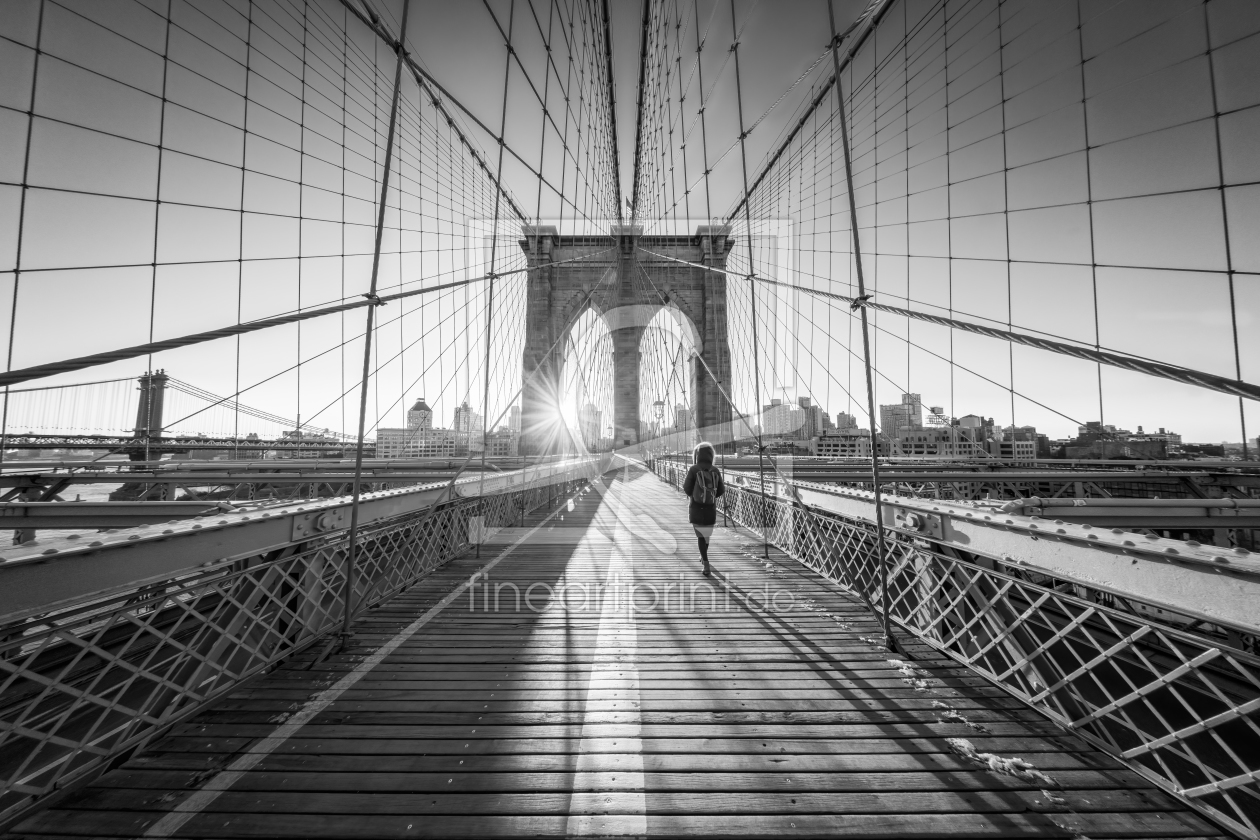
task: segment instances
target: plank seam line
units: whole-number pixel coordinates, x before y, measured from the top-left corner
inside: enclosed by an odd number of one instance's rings
[[[319,693],[284,723],[276,727],[270,735],[251,746],[247,752],[235,760],[146,830],[141,837],[170,837],[194,817],[198,815],[235,784],[239,779],[292,737],[318,714],[324,710],[459,597],[480,577],[509,556],[512,552],[567,507],[561,504],[540,522],[480,568],[431,608],[370,655],[332,686]]]

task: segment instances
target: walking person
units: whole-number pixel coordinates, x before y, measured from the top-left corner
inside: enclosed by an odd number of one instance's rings
[[[693,463],[684,480],[683,489],[689,498],[689,521],[696,533],[702,562],[702,573],[707,577],[710,573],[708,546],[717,518],[717,499],[723,495],[725,490],[721,472],[714,466],[715,454],[714,446],[708,442],[701,442],[694,448]]]

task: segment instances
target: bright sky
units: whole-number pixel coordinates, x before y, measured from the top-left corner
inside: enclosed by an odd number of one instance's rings
[[[1260,23],[1252,13],[1192,3],[1138,16],[1124,4],[1088,12],[1078,29],[1075,2],[999,7],[996,0],[967,5],[896,1],[843,76],[853,100],[854,166],[868,288],[882,302],[1080,342],[1253,382],[1260,381],[1260,163],[1253,140],[1260,127]],[[175,1],[165,64],[166,20],[136,0],[106,5],[47,2],[35,61],[39,2],[23,0],[0,23],[0,312],[11,370],[348,299],[367,291],[392,68],[392,54],[357,21],[342,41],[342,6],[333,0]],[[1078,420],[1174,429],[1193,441],[1239,440],[1237,398],[883,314],[875,331],[878,403],[896,402],[903,388],[955,415],[977,413],[1067,437]],[[604,156],[584,157],[580,184],[534,94],[546,88],[552,122],[566,124],[559,83],[547,74],[543,30],[564,73],[566,2],[414,0],[407,37],[415,58],[492,132],[504,120],[507,153],[502,178],[524,215],[571,226],[575,215],[599,221],[612,208]],[[352,432],[362,354],[362,310],[48,378],[26,386],[134,376],[151,365],[208,390],[283,416]],[[383,294],[485,275],[496,199],[481,167],[408,77],[404,79],[401,152],[388,211],[378,287]],[[820,108],[753,201],[754,234],[776,249],[755,255],[762,276],[849,295],[855,286],[834,97]],[[483,403],[485,282],[381,307],[368,425],[401,425],[407,405],[424,395],[444,426],[460,402]],[[754,179],[831,68],[827,59],[766,113],[823,54],[829,34],[822,0],[736,0],[744,125],[766,116],[747,137],[748,176]],[[827,409],[864,415],[858,338],[846,305],[766,289],[761,306],[764,398],[809,396]],[[730,2],[675,3],[684,81],[693,76],[697,15],[708,38],[702,55],[712,211],[693,190],[688,224],[729,213],[743,190]],[[611,0],[621,193],[633,194],[641,4]],[[489,415],[504,411],[521,383],[525,275],[500,277],[493,307]],[[692,81],[685,105],[644,124],[648,139],[664,124],[677,166],[700,184],[699,86]],[[732,279],[731,318],[736,364],[746,365],[736,399],[751,403],[750,296]],[[493,265],[500,274],[523,266],[513,215],[503,206]],[[492,136],[447,104],[492,172],[500,151]],[[682,199],[679,174],[640,200],[645,213]],[[524,70],[512,62],[504,111],[505,46],[495,20],[507,30]],[[862,11],[864,0],[836,0],[840,29]],[[541,158],[543,175],[579,206],[566,205],[531,173]],[[388,24],[396,28],[402,0],[381,1]],[[1246,404],[1248,437],[1260,430],[1260,411]],[[352,78],[344,123],[339,78]],[[732,264],[747,266],[746,247],[737,245]],[[597,124],[587,111],[568,130]]]

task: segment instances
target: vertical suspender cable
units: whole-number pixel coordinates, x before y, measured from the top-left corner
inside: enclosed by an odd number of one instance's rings
[[[482,420],[483,430],[480,485],[484,487],[490,418],[488,408],[490,377],[494,282],[496,276],[497,236],[502,188],[496,190],[491,236],[490,267],[487,273],[487,299],[486,308],[483,404]],[[501,184],[505,144],[506,118],[513,47],[511,41],[514,23],[515,0],[510,4],[507,34],[503,94],[500,129],[498,141],[499,147],[496,180]],[[481,549],[480,534],[476,551],[479,558]],[[469,436],[470,442],[473,430],[469,416]],[[483,494],[482,515],[485,511]],[[538,239],[536,234],[535,243],[537,248]]]
[[[32,70],[28,104],[29,111],[18,210],[14,257],[13,285],[5,370],[12,370],[18,311],[18,296],[22,278],[24,229],[29,180],[31,152],[34,128],[35,102],[39,73],[45,6],[45,2],[40,1],[35,32],[35,49],[32,58]],[[6,384],[4,390],[4,403],[0,418],[0,464],[4,463],[4,451],[7,447],[7,436],[9,412],[10,386]]]
[[[1083,129],[1083,150],[1085,155],[1086,193],[1086,204],[1089,226],[1091,284],[1093,312],[1094,340],[1093,344],[1096,351],[1101,350],[1101,339],[1098,288],[1098,268],[1092,182],[1092,166],[1088,101],[1089,96],[1086,83],[1085,52],[1083,32],[1084,0],[1078,0],[1076,5],[1077,21],[1076,29],[1078,49],[1082,123]],[[1098,389],[1099,425],[1101,429],[1105,423],[1105,409],[1101,361],[1096,366]],[[946,35],[948,46],[948,31]]]
[[[1236,275],[1233,260],[1229,208],[1226,198],[1226,186],[1220,124],[1221,119],[1214,63],[1210,58],[1207,65],[1212,95],[1212,105],[1214,136],[1217,158],[1218,191],[1220,199],[1224,252],[1229,298],[1236,377],[1242,381],[1241,360],[1239,345],[1237,305],[1236,298]],[[1238,401],[1243,463],[1250,460],[1247,438],[1245,401],[1240,395]],[[1210,52],[1212,35],[1208,19],[1207,2],[1202,5],[1205,38]]]
[[[756,295],[757,291],[754,277],[753,252],[746,155],[746,135],[742,106],[742,93],[738,44],[739,33],[735,18],[735,0],[730,0],[732,20],[733,43],[731,49],[734,54],[734,67],[737,90],[737,107],[739,120],[741,157],[743,179],[744,205],[749,265],[749,283],[752,330],[754,400],[759,414],[763,419],[758,423],[756,433],[758,449],[760,489],[762,508],[763,554],[768,560],[769,509],[765,489],[765,476],[763,434],[764,416],[761,412],[759,348],[757,330]]]
[[[300,82],[302,87],[302,106],[299,118],[299,151],[298,198],[297,273],[297,289],[296,300],[297,308],[301,309],[303,305],[302,284],[303,258],[303,218],[306,192],[304,188],[306,154],[305,149],[306,129],[305,125],[307,86],[307,69],[309,65],[308,44],[310,25],[308,18],[309,5],[303,5],[302,70]],[[297,446],[301,447],[302,429],[301,372],[303,364],[301,334],[302,326],[300,321],[296,328],[295,354],[296,358],[295,385],[295,435],[298,441]]]
[[[827,0],[830,30],[833,34],[832,51],[838,109],[853,243],[853,254],[858,285],[858,298],[854,305],[859,310],[861,322],[871,451],[871,468],[874,493],[877,548],[877,563],[880,579],[880,610],[885,644],[890,650],[895,648],[889,622],[889,594],[888,590],[886,536],[884,531],[873,386],[868,319],[865,303],[866,296],[852,173],[852,164],[838,50],[840,38],[835,26],[833,0]]]
[[[159,113],[158,158],[156,170],[154,226],[153,231],[153,260],[150,276],[149,342],[153,342],[155,333],[157,273],[161,216],[162,174],[163,169],[166,116],[169,78],[172,2],[168,1],[166,10],[163,54],[162,91]],[[141,380],[146,391],[143,404],[147,407],[143,424],[144,442],[144,461],[152,461],[151,446],[153,435],[153,376],[155,372],[152,352],[147,359],[147,377]],[[147,498],[147,489],[141,498]]]
[[[698,113],[700,119],[703,173],[706,203],[706,220],[712,235],[713,219],[709,178],[710,170],[707,154],[707,135],[705,115],[705,104],[702,65],[702,52],[704,44],[700,30],[700,19],[697,2],[693,4],[695,15],[697,89],[700,97]],[[718,319],[715,301],[713,309],[715,328],[714,332],[717,354],[717,385],[720,391],[723,374],[720,330],[725,324],[725,320],[729,315],[729,300],[723,319]],[[720,407],[717,413],[719,436],[729,436],[734,442],[734,423],[732,418],[729,428],[720,421]],[[729,503],[724,495],[723,512],[725,526],[729,527]],[[721,457],[721,469],[725,475],[725,452]],[[710,248],[713,249],[714,237],[710,235]],[[737,411],[732,403],[731,411]],[[725,275],[722,281],[726,285]],[[680,112],[682,107],[680,95]]]
[[[246,195],[246,189],[249,179],[247,174],[248,164],[249,135],[248,122],[242,125],[241,180],[239,194],[239,210],[237,252],[237,323],[242,323],[244,271],[244,238]],[[251,71],[254,2],[250,0],[248,7],[245,46],[245,79],[243,88],[245,105],[248,112]],[[236,335],[235,342],[234,393],[239,394],[241,390],[241,335]],[[240,447],[239,410],[234,409],[233,420],[233,459],[240,459]]]
[[[352,487],[351,519],[348,534],[342,637],[344,641],[349,635],[352,618],[355,580],[354,576],[357,551],[359,510],[361,491],[366,413],[372,342],[376,305],[366,306],[365,344],[362,371],[355,466]],[[396,67],[378,211],[373,262],[368,299],[375,302],[376,298],[389,179],[399,103],[399,92],[405,51],[404,47],[410,0],[404,0],[400,32],[394,45],[396,56]]]

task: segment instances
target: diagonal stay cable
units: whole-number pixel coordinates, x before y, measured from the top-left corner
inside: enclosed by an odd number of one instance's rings
[[[871,328],[918,350],[941,360],[962,371],[1008,392],[1014,397],[1018,397],[1065,419],[1077,426],[1083,426],[1083,422],[1013,387],[997,381],[955,360],[950,359],[928,348],[872,321]],[[872,365],[872,372],[886,382],[898,393],[904,393],[910,390],[906,384],[898,382],[890,377],[876,365]],[[852,395],[829,371],[825,371],[826,375],[852,399]],[[842,346],[853,359],[861,361],[862,357],[849,346],[842,344]],[[809,346],[802,346],[816,364],[820,361]],[[778,344],[778,338],[772,336],[778,350],[784,350]],[[797,380],[801,379],[800,371],[794,368]],[[991,457],[981,449],[980,454],[986,458]],[[771,281],[775,285],[782,285]]]
[[[1085,360],[1097,362],[1124,369],[1249,399],[1260,400],[1260,385],[1140,357],[1075,345],[894,306],[783,282],[757,277],[759,282],[832,299],[891,314],[907,317]],[[682,263],[713,272],[743,276],[737,273],[644,250],[656,258]]]
[[[834,38],[831,43],[831,51],[838,51],[842,42],[849,38],[848,48],[835,75],[828,81],[823,83],[819,91],[775,152],[770,155],[760,172],[753,180],[748,190],[749,195],[755,193],[783,153],[787,150],[810,116],[825,100],[838,80],[840,71],[849,65],[858,49],[874,29],[874,24],[892,0],[870,0],[869,4],[848,29]],[[734,219],[748,201],[747,196],[742,196],[726,218],[727,223]]]
[[[222,328],[170,339],[15,370],[0,374],[0,386],[18,383],[163,351],[288,324],[448,289],[471,285],[489,279],[489,274],[472,278],[328,307],[242,323]],[[585,260],[607,253],[608,249],[598,253],[538,266],[525,267],[497,273],[497,277],[525,272],[529,270]]]

